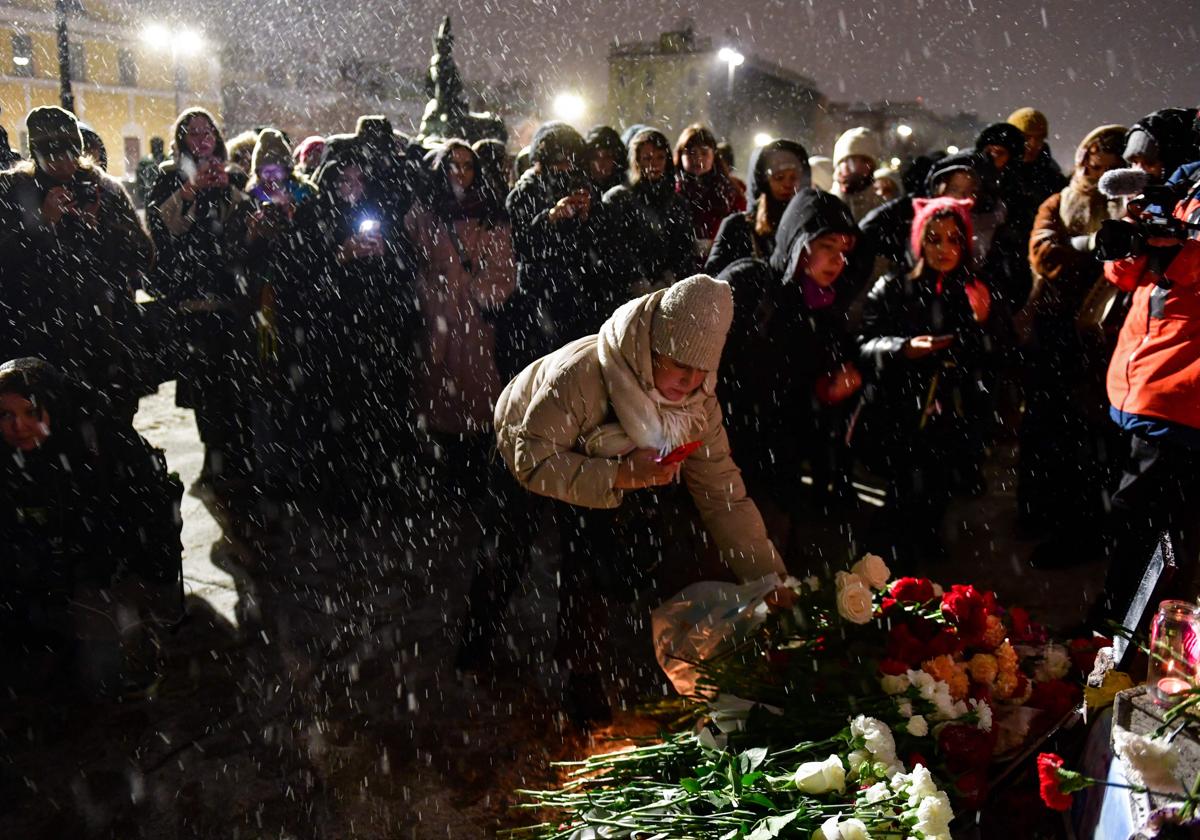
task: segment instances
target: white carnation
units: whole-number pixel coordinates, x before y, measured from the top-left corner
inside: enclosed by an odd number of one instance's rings
[[[915,712],[911,701],[907,700],[902,700],[897,705],[897,710],[902,717],[907,718],[911,718]]]
[[[908,791],[909,807],[916,807],[925,799],[939,793],[938,789],[931,773],[925,765],[919,763],[907,777],[909,782]]]
[[[922,799],[917,809],[917,818],[916,829],[924,834],[927,838],[938,837],[950,837],[949,823],[953,818],[953,812],[947,795],[943,791],[938,791]]]
[[[1179,755],[1165,739],[1148,738],[1131,732],[1119,726],[1113,729],[1113,742],[1115,751],[1126,762],[1128,769],[1127,776],[1130,782],[1161,792],[1183,794],[1182,786],[1176,777]]]
[[[898,771],[900,763],[896,754],[895,742],[891,731],[885,723],[874,718],[860,715],[851,722],[851,736],[863,738],[866,749],[871,755],[873,761],[887,766],[889,776]]]
[[[907,730],[909,734],[918,737],[923,737],[927,735],[929,731],[928,724],[922,715],[914,715],[907,722]]]
[[[863,790],[862,795],[869,804],[874,804],[886,800],[892,795],[887,782],[878,782]]]
[[[912,683],[905,674],[893,675],[884,674],[881,678],[881,686],[885,692],[890,695],[895,695],[904,693]]]
[[[987,703],[971,698],[970,703],[971,710],[977,714],[978,718],[978,728],[984,731],[991,731],[993,720],[991,707]]]
[[[851,572],[859,577],[874,589],[881,590],[885,588],[890,577],[890,570],[884,562],[882,558],[875,554],[867,553],[851,568]]]

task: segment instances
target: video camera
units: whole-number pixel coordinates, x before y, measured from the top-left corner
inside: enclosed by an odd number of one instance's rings
[[[1100,178],[1099,189],[1108,198],[1126,197],[1132,223],[1121,220],[1105,220],[1095,236],[1095,257],[1103,261],[1113,261],[1143,254],[1150,248],[1146,241],[1152,238],[1170,238],[1184,241],[1191,231],[1200,230],[1200,225],[1186,222],[1174,217],[1172,213],[1177,203],[1184,198],[1183,188],[1165,185],[1151,185],[1147,173],[1136,169],[1116,169],[1106,173]]]

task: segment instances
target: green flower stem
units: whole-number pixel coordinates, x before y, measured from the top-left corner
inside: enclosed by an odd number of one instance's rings
[[[1181,817],[1184,822],[1192,818],[1196,810],[1197,803],[1200,798],[1200,773],[1198,773],[1193,782],[1183,809],[1181,811]]]

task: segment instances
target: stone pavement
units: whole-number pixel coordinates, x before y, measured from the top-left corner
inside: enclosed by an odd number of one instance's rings
[[[563,679],[551,662],[556,616],[554,533],[550,526],[536,534],[534,565],[512,609],[507,642],[495,651],[496,667],[486,675],[461,675],[451,665],[479,532],[469,515],[438,505],[435,487],[397,512],[377,511],[356,524],[333,520],[320,510],[292,510],[283,527],[264,530],[243,514],[187,494],[183,512],[189,621],[164,643],[166,677],[152,701],[94,704],[66,696],[0,703],[0,837],[239,838],[482,838],[529,820],[512,808],[514,790],[552,782],[552,759],[577,756],[586,744],[561,720],[556,699]],[[1036,617],[1062,627],[1079,620],[1100,579],[1095,563],[1059,571],[1032,571],[1026,561],[1032,545],[1015,540],[1011,450],[1001,447],[989,468],[989,493],[955,506],[947,522],[954,531],[950,562],[926,571],[943,582],[971,582],[996,589],[1003,601],[1028,606]],[[645,602],[612,610],[613,693],[622,705],[665,693],[665,682],[652,661]],[[201,452],[189,411],[175,408],[170,387],[145,400],[136,422],[190,486],[199,471]],[[886,547],[869,545],[870,505],[849,513],[813,518],[813,561],[840,567],[854,537],[864,549],[885,553]]]

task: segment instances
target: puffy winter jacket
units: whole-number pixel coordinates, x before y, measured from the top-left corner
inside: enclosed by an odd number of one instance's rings
[[[1149,255],[1106,263],[1105,276],[1123,290],[1135,293],[1108,370],[1107,387],[1113,420],[1124,428],[1146,436],[1170,438],[1189,447],[1200,449],[1200,235],[1196,232],[1178,248],[1163,270],[1155,270]],[[1175,210],[1176,218],[1194,223],[1200,222],[1200,185],[1195,185]]]

